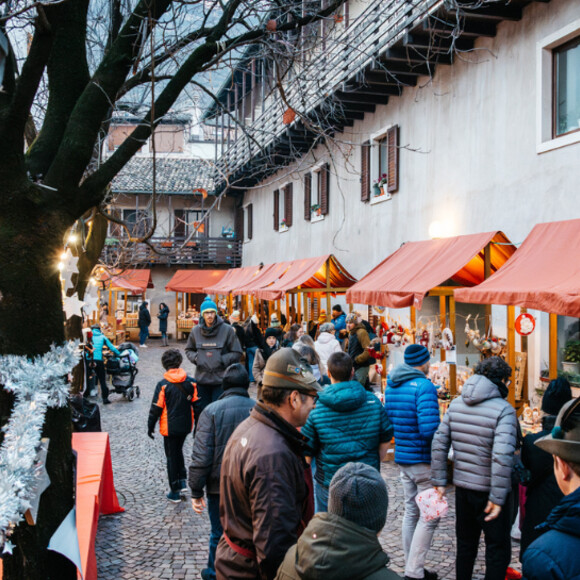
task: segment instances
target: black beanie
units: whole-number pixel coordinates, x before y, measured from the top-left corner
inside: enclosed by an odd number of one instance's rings
[[[571,389],[568,380],[563,377],[559,377],[549,383],[542,399],[542,411],[550,415],[557,416],[562,406],[572,399]]]
[[[380,532],[385,525],[388,507],[388,493],[386,484],[378,471],[366,464],[350,462],[339,469],[335,474],[330,484],[329,491],[328,512],[341,516],[376,533]]]

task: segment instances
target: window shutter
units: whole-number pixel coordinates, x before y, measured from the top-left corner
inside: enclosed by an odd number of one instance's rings
[[[398,148],[399,144],[399,126],[395,125],[389,129],[387,133],[388,155],[388,172],[387,191],[391,193],[398,191],[399,181],[399,152]]]
[[[280,230],[279,229],[280,222],[279,201],[279,190],[275,190],[273,194],[274,201],[273,218],[274,223],[272,228],[276,231]]]
[[[284,199],[285,219],[287,227],[292,227],[293,218],[293,185],[294,184],[290,183],[285,186],[284,191]]]
[[[247,207],[247,236],[249,240],[251,240],[253,236],[253,204],[249,204]]]
[[[371,146],[370,141],[367,141],[361,145],[361,201],[365,202],[370,200],[370,166]]]
[[[242,207],[236,208],[234,223],[234,227],[236,239],[243,241],[244,239],[244,211]]]
[[[304,219],[310,222],[311,216],[311,207],[312,203],[311,199],[312,181],[312,173],[308,173],[304,175]]]
[[[329,174],[330,176],[329,168],[329,164],[325,163],[321,170],[321,184],[320,199],[321,215],[327,215],[329,212]]]

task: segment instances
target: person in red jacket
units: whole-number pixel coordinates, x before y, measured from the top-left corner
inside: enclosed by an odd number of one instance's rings
[[[170,502],[177,503],[181,501],[181,492],[187,490],[186,477],[186,471],[183,453],[183,447],[186,436],[193,430],[194,420],[194,407],[198,399],[196,382],[180,367],[183,357],[178,349],[169,349],[163,353],[161,361],[165,371],[164,378],[157,385],[155,389],[148,419],[148,436],[153,439],[153,433],[158,420],[160,424],[159,430],[164,439],[164,448],[167,461],[167,468],[170,490],[166,497]]]

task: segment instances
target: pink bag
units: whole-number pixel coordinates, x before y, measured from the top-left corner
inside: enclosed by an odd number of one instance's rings
[[[420,510],[421,515],[427,521],[446,516],[447,515],[448,509],[448,504],[445,497],[440,498],[438,493],[433,487],[418,494],[415,500]]]

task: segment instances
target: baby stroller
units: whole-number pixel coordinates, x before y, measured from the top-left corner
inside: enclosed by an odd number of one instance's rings
[[[134,385],[135,378],[138,373],[136,366],[138,359],[138,350],[136,346],[129,342],[125,342],[117,347],[120,353],[119,356],[112,354],[108,355],[106,365],[106,372],[111,376],[112,386],[115,392],[123,395],[128,401],[132,401],[136,396],[140,397],[140,388]]]

